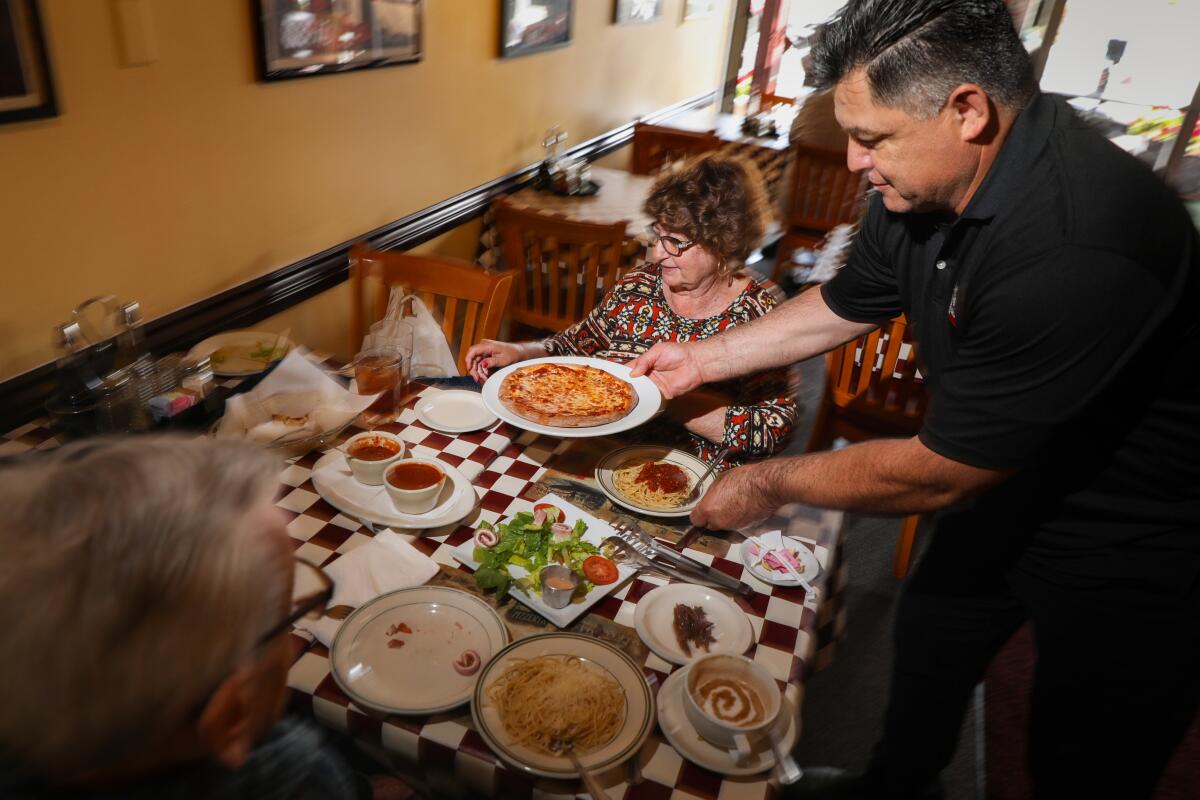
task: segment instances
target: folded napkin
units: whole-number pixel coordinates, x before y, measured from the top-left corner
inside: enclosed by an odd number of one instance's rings
[[[335,583],[335,591],[329,603],[330,610],[344,605],[355,609],[380,595],[401,589],[423,585],[439,571],[437,563],[417,550],[401,535],[389,530],[382,530],[372,540],[337,558],[326,570]],[[303,619],[295,624],[298,629],[309,632],[327,647],[331,646],[344,619],[324,616],[317,620]]]

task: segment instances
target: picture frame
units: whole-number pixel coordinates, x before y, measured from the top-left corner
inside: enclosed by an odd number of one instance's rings
[[[423,31],[423,0],[255,0],[259,80],[268,82],[416,63],[422,59]]]
[[[614,25],[637,24],[647,24],[658,20],[662,15],[664,0],[614,0]]]
[[[53,79],[40,13],[38,0],[0,0],[0,124],[49,118],[59,115]]]
[[[505,59],[523,56],[567,46],[571,40],[574,0],[501,0],[500,45],[500,57]]]
[[[715,13],[716,0],[684,0],[683,7],[683,22],[693,21],[710,17]]]

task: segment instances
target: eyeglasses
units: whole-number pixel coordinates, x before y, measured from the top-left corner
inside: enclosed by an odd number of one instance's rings
[[[664,250],[669,256],[677,257],[698,243],[696,240],[687,241],[681,240],[673,236],[661,234],[656,225],[652,225],[647,228],[650,238],[650,246],[653,247],[661,242]]]
[[[257,640],[256,647],[263,646],[280,634],[290,629],[293,624],[304,617],[319,618],[326,610],[335,588],[333,579],[319,567],[303,559],[295,558],[295,576],[290,611],[286,618],[272,627]]]

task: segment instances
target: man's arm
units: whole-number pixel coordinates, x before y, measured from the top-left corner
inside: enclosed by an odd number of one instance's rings
[[[977,468],[938,455],[914,437],[910,439],[885,439],[873,440],[834,451],[771,460],[742,466],[725,474],[706,494],[690,517],[695,525],[716,529],[738,529],[767,518],[777,507],[794,501],[820,507],[865,512],[905,514],[930,512],[950,506],[1003,482],[1012,472]]]
[[[714,383],[794,363],[825,352],[874,329],[878,325],[848,321],[835,314],[824,301],[820,291],[812,289],[780,305],[770,313],[747,324],[737,326],[717,336],[694,343],[660,343],[631,363],[633,377],[648,374],[668,397],[676,397],[704,383]]]

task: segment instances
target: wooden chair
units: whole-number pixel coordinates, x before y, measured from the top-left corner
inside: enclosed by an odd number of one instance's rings
[[[773,108],[782,105],[796,105],[796,100],[795,98],[764,92],[760,97],[760,111],[768,111]]]
[[[456,352],[459,372],[466,374],[466,351],[483,338],[496,338],[511,295],[513,277],[511,273],[490,271],[465,261],[438,256],[371,250],[361,241],[352,247],[350,255],[350,280],[353,292],[352,311],[351,352],[356,352],[370,324],[384,317],[391,287],[397,284],[418,295],[441,324],[452,353]]]
[[[516,280],[511,313],[513,321],[538,330],[561,331],[582,319],[615,284],[621,274],[626,228],[625,221],[609,224],[577,222],[516,208],[501,200],[493,207],[501,244],[501,252],[506,269],[515,271]]]
[[[827,354],[827,378],[825,392],[807,447],[809,452],[829,449],[838,437],[856,441],[889,436],[913,436],[919,431],[924,416],[927,400],[923,382],[917,373],[915,351],[905,318],[901,316],[882,328],[843,345]],[[919,520],[919,515],[910,515],[904,519],[894,558],[894,575],[902,579],[907,573]]]
[[[833,228],[840,224],[855,222],[861,212],[861,201],[865,194],[867,184],[866,173],[857,176],[847,168],[845,154],[841,152],[815,149],[797,144],[792,148],[791,183],[788,189],[784,226],[785,233],[777,251],[775,279],[778,281],[794,250],[801,247],[815,248]]]
[[[640,175],[647,175],[655,173],[665,165],[692,156],[718,149],[722,144],[721,139],[712,131],[701,132],[651,125],[639,122],[635,124],[633,140],[633,158],[632,173]]]

